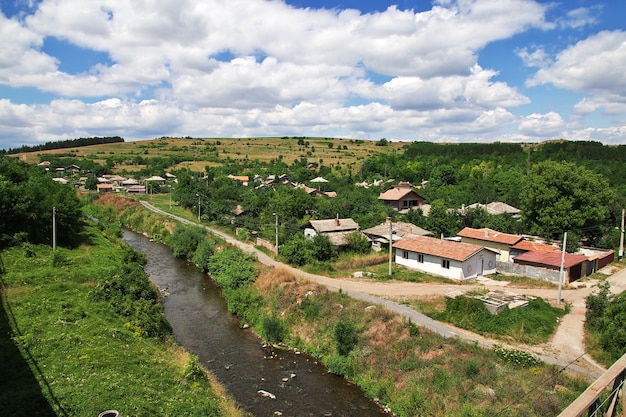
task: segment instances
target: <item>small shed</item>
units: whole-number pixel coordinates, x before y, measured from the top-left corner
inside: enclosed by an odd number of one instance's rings
[[[558,252],[549,252],[547,253],[530,251],[515,257],[513,262],[522,265],[527,265],[555,271],[560,271],[562,257],[562,253]],[[565,283],[570,283],[575,281],[586,275],[585,263],[589,261],[588,256],[566,253],[563,266],[565,274]]]

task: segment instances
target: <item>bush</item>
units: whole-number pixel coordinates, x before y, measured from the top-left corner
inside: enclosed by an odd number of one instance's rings
[[[356,330],[354,324],[350,322],[342,320],[336,323],[334,330],[334,338],[337,351],[339,355],[346,356],[353,350],[356,345],[357,341],[356,336]]]
[[[272,343],[278,343],[283,341],[283,334],[284,330],[280,319],[276,317],[265,316],[262,322],[262,328],[261,335],[263,339],[267,342]]]
[[[359,254],[366,254],[370,252],[371,246],[369,241],[360,231],[356,231],[348,235],[348,246],[350,249],[352,251]]]
[[[185,259],[191,260],[196,251],[197,248],[200,243],[206,236],[206,230],[199,227],[193,227],[182,225],[177,225],[170,236],[166,239],[166,243],[172,250],[174,256]]]
[[[626,292],[614,298],[605,309],[604,318],[605,327],[601,334],[600,340],[600,344],[604,350],[608,352],[614,360],[618,359],[624,354],[626,354]]]
[[[595,292],[586,297],[586,323],[590,328],[601,332],[605,327],[604,322],[604,314],[610,302],[610,298],[611,294],[610,289],[610,285],[607,281],[598,284],[598,291]]]
[[[215,245],[213,241],[207,239],[203,239],[199,244],[193,256],[192,260],[194,264],[204,272],[209,271],[209,262],[215,251]]]
[[[345,356],[337,355],[332,355],[328,360],[327,366],[329,371],[335,375],[342,376],[346,375],[348,367],[348,360]]]
[[[256,273],[254,269],[253,259],[248,255],[239,249],[225,249],[214,254],[209,260],[209,270],[213,278],[222,289],[232,289],[252,283],[256,280]]]
[[[226,300],[229,312],[241,318],[242,322],[252,325],[258,323],[261,312],[264,306],[262,297],[258,291],[254,286],[245,286],[231,289],[226,289],[222,292]]]
[[[494,347],[494,351],[498,357],[504,361],[509,363],[517,367],[527,368],[540,365],[541,361],[533,355],[527,352],[515,349],[507,349],[501,346],[497,345]]]

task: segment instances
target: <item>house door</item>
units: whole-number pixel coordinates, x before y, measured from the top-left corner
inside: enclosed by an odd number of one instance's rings
[[[478,263],[477,276],[481,276],[483,273],[484,264],[484,260],[481,258]]]

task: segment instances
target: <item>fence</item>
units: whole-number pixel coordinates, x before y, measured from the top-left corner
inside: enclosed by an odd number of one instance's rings
[[[616,417],[620,399],[620,391],[621,393],[621,416],[626,417],[626,390],[624,386],[624,381],[626,374],[626,353],[617,361],[584,392],[557,417],[577,417],[582,416],[585,412],[590,417]],[[602,400],[601,396],[607,389],[611,385],[610,391],[607,397]]]

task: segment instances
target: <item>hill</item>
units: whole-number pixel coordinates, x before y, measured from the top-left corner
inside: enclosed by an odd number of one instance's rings
[[[404,148],[406,142],[372,141],[355,139],[298,137],[232,138],[176,138],[165,137],[157,139],[119,143],[101,144],[71,148],[14,154],[21,160],[30,164],[36,164],[51,157],[67,157],[90,160],[98,164],[110,166],[112,173],[133,172],[145,168],[147,158],[170,158],[175,162],[173,169],[188,168],[194,171],[204,171],[205,166],[219,166],[227,164],[239,164],[257,161],[261,163],[280,161],[290,165],[297,159],[305,159],[313,163],[358,169],[362,161],[376,153],[389,153],[399,151]],[[376,145],[384,142],[384,146]]]

